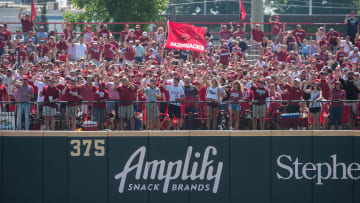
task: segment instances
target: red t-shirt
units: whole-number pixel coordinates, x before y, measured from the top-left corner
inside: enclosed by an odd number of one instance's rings
[[[261,30],[252,29],[252,31],[253,39],[257,42],[262,42],[262,40],[265,35],[263,31]]]
[[[54,48],[57,47],[57,43],[55,41],[53,42],[49,42],[51,41],[47,42],[47,46],[50,48]]]
[[[288,54],[288,52],[286,51],[279,51],[278,54],[278,61],[283,62],[285,62],[287,58]]]
[[[124,53],[126,60],[132,61],[133,59],[134,61],[135,55],[135,49],[132,47],[128,47],[125,49],[125,53]]]
[[[104,57],[112,59],[114,58],[114,51],[116,51],[116,47],[114,45],[110,44],[105,44],[104,46],[103,53]]]
[[[289,55],[288,57],[287,55],[286,61],[287,63],[291,63],[291,64],[295,65],[297,61],[297,57],[295,56],[293,56]]]
[[[62,96],[62,91],[65,87],[65,84],[57,84],[56,87],[58,89],[60,97],[59,98],[60,101],[65,101],[64,98],[63,94]]]
[[[279,34],[279,33],[281,29],[282,23],[273,21],[272,24],[272,34],[276,35]]]
[[[142,35],[143,31],[139,29],[140,30],[136,29],[134,32],[134,34],[138,40]]]
[[[233,34],[233,38],[236,39],[238,37],[243,38],[244,33],[241,31],[235,31]]]
[[[230,53],[229,49],[220,49],[218,52],[218,53],[220,57],[220,63],[224,64],[222,65],[227,65],[229,64],[230,56],[231,56]]]
[[[18,46],[17,45],[16,50],[18,53],[18,59],[20,59],[20,57],[24,57],[23,58],[24,61],[27,54],[27,47],[25,46]]]
[[[234,57],[236,62],[242,61],[242,58],[243,56],[241,52],[237,52],[236,54],[236,52],[232,52],[231,55],[231,57]]]
[[[9,39],[7,34],[5,32],[1,32],[3,33],[0,33],[0,47],[2,50],[5,46],[6,45],[5,42]]]
[[[219,33],[220,39],[223,40],[229,40],[231,36],[231,34],[232,34],[230,30],[226,29],[227,30],[221,30]]]
[[[306,32],[303,30],[296,30],[298,29],[292,31],[293,37],[294,35],[297,41],[298,43],[300,39],[301,43],[306,36]]]
[[[336,44],[338,36],[339,38],[340,36],[340,34],[336,31],[332,32],[334,33],[329,32],[326,34],[326,38],[329,42],[331,44]]]
[[[1,85],[0,88],[0,101],[5,101],[5,99],[6,99],[8,95],[7,88],[5,86]]]
[[[316,68],[318,72],[319,70],[319,73],[324,66],[324,62],[321,60],[316,60]]]
[[[103,37],[105,40],[105,38],[109,38],[111,34],[112,33],[108,30],[104,30],[102,29],[99,33],[99,35]]]
[[[139,39],[142,46],[147,46],[150,41],[150,38],[147,36],[140,36]]]
[[[288,91],[288,99],[291,100],[300,100],[301,97],[303,97],[303,92],[301,88],[299,87],[295,87],[291,85],[287,84],[286,87],[286,88]],[[297,103],[291,103],[294,105],[299,105],[298,101]]]
[[[67,89],[66,90],[64,97],[63,96],[64,101],[70,101],[70,103],[68,103],[68,106],[73,106],[77,105],[80,100],[76,95],[75,97],[75,94],[80,95],[81,95],[81,91],[80,87],[76,86],[69,85]]]
[[[121,42],[124,42],[127,35],[128,35],[128,31],[127,30],[123,30],[122,32],[121,30],[121,40],[120,38]]]
[[[106,103],[104,102],[100,102],[98,101],[108,100],[110,98],[109,93],[107,90],[101,91],[100,90],[95,92],[94,100],[97,101],[97,102],[93,104],[93,107],[98,108],[100,108],[105,109],[106,107]]]
[[[52,96],[52,100],[58,99],[59,97],[59,90],[55,87],[52,88],[48,86],[45,86],[42,91],[43,92],[44,100],[44,106],[48,106],[54,108],[56,107],[56,103],[49,103],[50,99],[49,101],[49,96]]]
[[[266,98],[269,97],[269,92],[267,88],[263,87],[261,88],[257,86],[252,86],[252,88],[251,88],[253,92],[254,97],[254,101],[255,100],[259,102],[254,102],[255,105],[264,105],[265,103]]]
[[[202,85],[199,90],[199,100],[201,101],[205,101],[206,97],[206,86],[204,85]]]
[[[39,45],[38,45],[36,49],[37,53],[38,51],[39,57],[44,57],[46,54],[47,56],[47,54],[49,50],[47,46],[46,45],[42,47]]]
[[[286,101],[287,99],[288,101],[288,93],[285,93],[284,90],[287,90],[286,85],[280,84],[279,83],[279,87],[281,91],[281,94],[282,100]]]
[[[130,103],[123,103],[123,101],[135,101],[136,95],[136,88],[132,89],[131,90],[130,85],[129,85],[125,87],[121,86],[119,86],[115,89],[118,91],[121,103],[118,104],[121,106],[127,106],[132,104]]]
[[[91,46],[88,50],[89,56],[90,54],[91,59],[95,59],[99,61],[100,59],[100,49],[98,46],[97,48],[92,46],[92,48]]]
[[[330,100],[330,89],[328,85],[328,81],[326,80],[319,80],[319,86],[322,92],[322,96],[327,100]]]
[[[67,58],[67,55],[65,54],[60,54],[58,57],[59,60],[65,62],[66,62]]]
[[[34,24],[31,20],[21,19],[23,33],[24,31],[25,33],[31,31],[32,31]]]
[[[67,41],[59,41],[56,46],[57,47],[59,52],[61,52],[63,50],[67,51],[68,50],[68,46],[66,42]]]
[[[344,51],[339,51],[337,55],[337,61],[342,61],[344,57],[347,57],[347,53]]]
[[[127,42],[133,41],[135,44],[135,41],[137,38],[135,35],[131,36],[129,35],[126,41]]]
[[[232,101],[236,101],[236,102],[242,98],[243,97],[242,92],[243,91],[235,90],[231,90],[230,95],[230,96],[229,100]]]

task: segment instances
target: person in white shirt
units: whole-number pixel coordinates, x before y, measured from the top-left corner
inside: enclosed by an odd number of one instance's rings
[[[358,47],[355,47],[353,51],[350,52],[348,57],[351,61],[353,63],[357,63],[360,55],[360,53],[358,49]]]
[[[348,34],[345,39],[346,40],[341,40],[341,45],[344,46],[344,50],[347,54],[348,53],[352,50],[353,45],[351,41],[350,42],[350,37]]]
[[[170,127],[172,127],[177,130],[178,130],[182,127],[181,120],[181,113],[180,102],[176,102],[184,98],[184,92],[183,88],[179,86],[179,82],[181,81],[177,77],[172,80],[174,81],[173,85],[166,85],[166,80],[164,80],[163,85],[163,87],[167,89],[169,92],[170,97],[169,102],[168,112],[170,120]],[[177,119],[178,123],[178,124],[175,128],[173,121],[174,117]]]
[[[80,38],[80,43],[76,43],[75,56],[76,59],[85,58],[86,58],[87,54],[87,47],[85,43],[84,44],[84,39],[82,38]]]

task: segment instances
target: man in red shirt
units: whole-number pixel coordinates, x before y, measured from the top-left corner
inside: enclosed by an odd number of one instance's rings
[[[2,79],[0,76],[0,101],[10,101],[10,99],[6,86],[3,86]],[[8,111],[4,108],[6,106],[3,104],[1,104],[1,108],[3,112],[4,112]]]
[[[24,41],[22,40],[18,41],[21,43],[16,47],[16,50],[18,54],[18,61],[20,64],[24,62],[27,54],[27,48],[24,44]]]
[[[106,40],[105,43],[103,50],[104,59],[108,61],[114,61],[114,58],[116,54],[116,47],[110,43],[110,39],[104,39]]]
[[[127,78],[122,78],[116,82],[113,89],[114,91],[118,91],[120,97],[120,101],[118,110],[118,114],[120,118],[120,130],[122,130],[126,129],[124,125],[124,119],[129,119],[130,121],[130,126],[133,131],[135,127],[134,116],[134,107],[132,102],[137,100],[136,99],[136,94],[137,90],[135,86],[131,83],[130,84]],[[121,85],[119,85],[120,80],[121,81]]]
[[[330,45],[330,50],[332,51],[336,51],[338,46],[340,45],[340,33],[339,33],[332,28],[331,28],[327,34],[326,32],[326,38]]]
[[[235,27],[237,28],[235,32],[233,34],[233,39],[237,39],[235,38],[240,37],[242,39],[245,37],[243,36],[246,28],[246,24],[239,24]]]
[[[76,78],[71,78],[71,84],[66,84],[63,90],[62,91],[63,99],[68,102],[66,107],[65,114],[66,121],[67,125],[68,130],[75,130],[76,126],[76,118],[78,111],[78,107],[79,103],[82,98],[81,93],[81,89],[77,85],[77,78],[75,77]]]
[[[132,65],[135,58],[136,52],[135,48],[133,46],[134,42],[132,41],[130,41],[128,45],[125,49],[123,57],[125,63],[125,67],[127,65]]]
[[[95,94],[95,92],[98,90],[97,87],[92,84],[93,80],[93,76],[91,75],[87,75],[86,78],[86,83],[80,86],[81,95],[82,97],[82,101],[91,102],[96,100],[94,100]],[[91,110],[92,105],[93,107],[92,103],[85,103],[81,104],[81,112],[83,116],[84,116],[88,115]]]
[[[23,10],[23,8],[21,8],[18,15],[18,19],[21,21],[23,34],[26,36],[29,31],[34,31],[34,23],[33,23],[29,14],[26,14],[26,17],[24,18],[21,17],[21,14]]]
[[[220,56],[220,63],[224,66],[226,67],[229,63],[231,54],[229,49],[227,43],[223,43],[223,44],[222,48],[218,51],[218,55]]]
[[[99,65],[102,57],[102,52],[103,54],[102,48],[100,47],[96,41],[95,40],[89,48],[88,51],[88,58],[89,60],[94,62],[95,64]]]
[[[45,86],[40,93],[40,97],[44,96],[44,100],[42,116],[44,117],[45,123],[45,130],[54,130],[55,128],[55,122],[54,118],[56,114],[56,103],[54,102],[57,102],[59,98],[59,91],[55,86],[55,81],[52,77],[49,80],[49,85]],[[51,128],[50,125],[50,121],[51,123]]]
[[[98,24],[96,28],[97,28],[97,31],[102,38],[103,36],[103,39],[110,39],[112,35],[111,31],[109,30],[108,29],[107,24],[103,24],[101,29],[100,26],[102,25]]]
[[[66,40],[65,39],[65,35],[61,35],[60,38],[60,39],[56,46],[57,48],[57,50],[60,54],[62,51],[63,49],[66,53],[68,50],[68,48],[69,46]]]
[[[262,41],[264,36],[265,36],[264,32],[260,29],[260,24],[256,24],[254,29],[252,18],[250,18],[250,25],[252,33],[252,38],[251,42],[253,47],[256,47],[261,48],[262,46]]]
[[[100,129],[103,129],[104,125],[104,124],[106,121],[106,105],[105,101],[109,100],[110,97],[109,94],[108,90],[105,89],[105,83],[101,81],[99,84],[99,90],[96,91],[95,94],[94,98],[96,102],[97,103],[94,103],[92,112],[92,116],[91,120],[94,121],[98,122],[99,124]]]
[[[47,57],[47,55],[49,51],[49,49],[45,43],[44,40],[41,40],[39,45],[36,48],[36,52],[38,57],[40,58],[44,58],[46,55]]]
[[[259,118],[259,122],[261,130],[264,130],[264,119],[266,112],[266,104],[265,102],[267,97],[269,97],[269,92],[267,88],[265,88],[265,82],[262,78],[258,83],[258,86],[253,85],[251,88],[251,89],[253,92],[253,102],[254,100],[253,107],[253,130],[256,130],[257,128],[257,122]],[[254,79],[253,83],[255,84],[256,81]]]
[[[138,40],[142,35],[143,31],[142,32],[141,27],[138,23],[136,26],[135,32],[134,30],[134,34]]]
[[[293,36],[297,39],[295,40],[299,43],[304,41],[302,40],[306,37],[306,33],[302,28],[301,30],[301,26],[299,23],[296,27],[296,29],[292,31]]]
[[[149,45],[150,39],[148,36],[148,33],[147,32],[143,32],[142,34],[143,35],[139,37],[139,39],[141,43],[141,45],[145,48]]]
[[[125,40],[128,34],[129,30],[129,25],[127,24],[124,25],[124,30],[121,31],[120,37],[120,41],[121,43],[125,42]],[[121,45],[124,46],[124,44]]]
[[[288,83],[286,86],[286,88],[288,92],[288,98],[290,101],[293,100],[302,100],[303,98],[303,91],[300,87],[301,80],[298,78],[294,80],[293,85],[290,84],[292,84],[292,80],[290,76],[288,79]],[[287,113],[299,113],[299,102],[289,102],[287,109]]]
[[[272,16],[269,17],[269,22],[271,25],[272,29],[271,36],[271,40],[274,41],[280,38],[279,37],[279,36],[281,32],[282,23],[279,22],[279,16],[275,16],[274,18],[274,22],[272,19]]]
[[[233,31],[232,21],[231,23],[230,21],[230,24],[231,28],[229,29],[228,30],[226,25],[222,25],[222,28],[219,33],[220,40],[223,42],[228,42],[228,41],[231,37],[231,35]]]

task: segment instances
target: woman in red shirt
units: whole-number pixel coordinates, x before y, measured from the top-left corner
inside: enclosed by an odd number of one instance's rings
[[[229,109],[229,129],[232,130],[233,122],[233,113],[235,113],[235,125],[234,129],[237,130],[239,130],[239,126],[240,110],[240,104],[238,103],[242,98],[243,97],[242,92],[241,85],[239,81],[234,81],[230,93],[230,97],[229,102],[230,100]]]

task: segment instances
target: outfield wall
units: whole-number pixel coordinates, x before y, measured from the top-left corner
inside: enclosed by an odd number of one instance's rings
[[[201,202],[218,203],[242,202],[247,203],[340,203],[360,203],[360,132],[354,131],[205,131],[113,132],[69,132],[5,131],[0,133],[0,192],[0,202],[7,203],[65,203],[99,203],[114,202],[137,203],[197,203]]]

